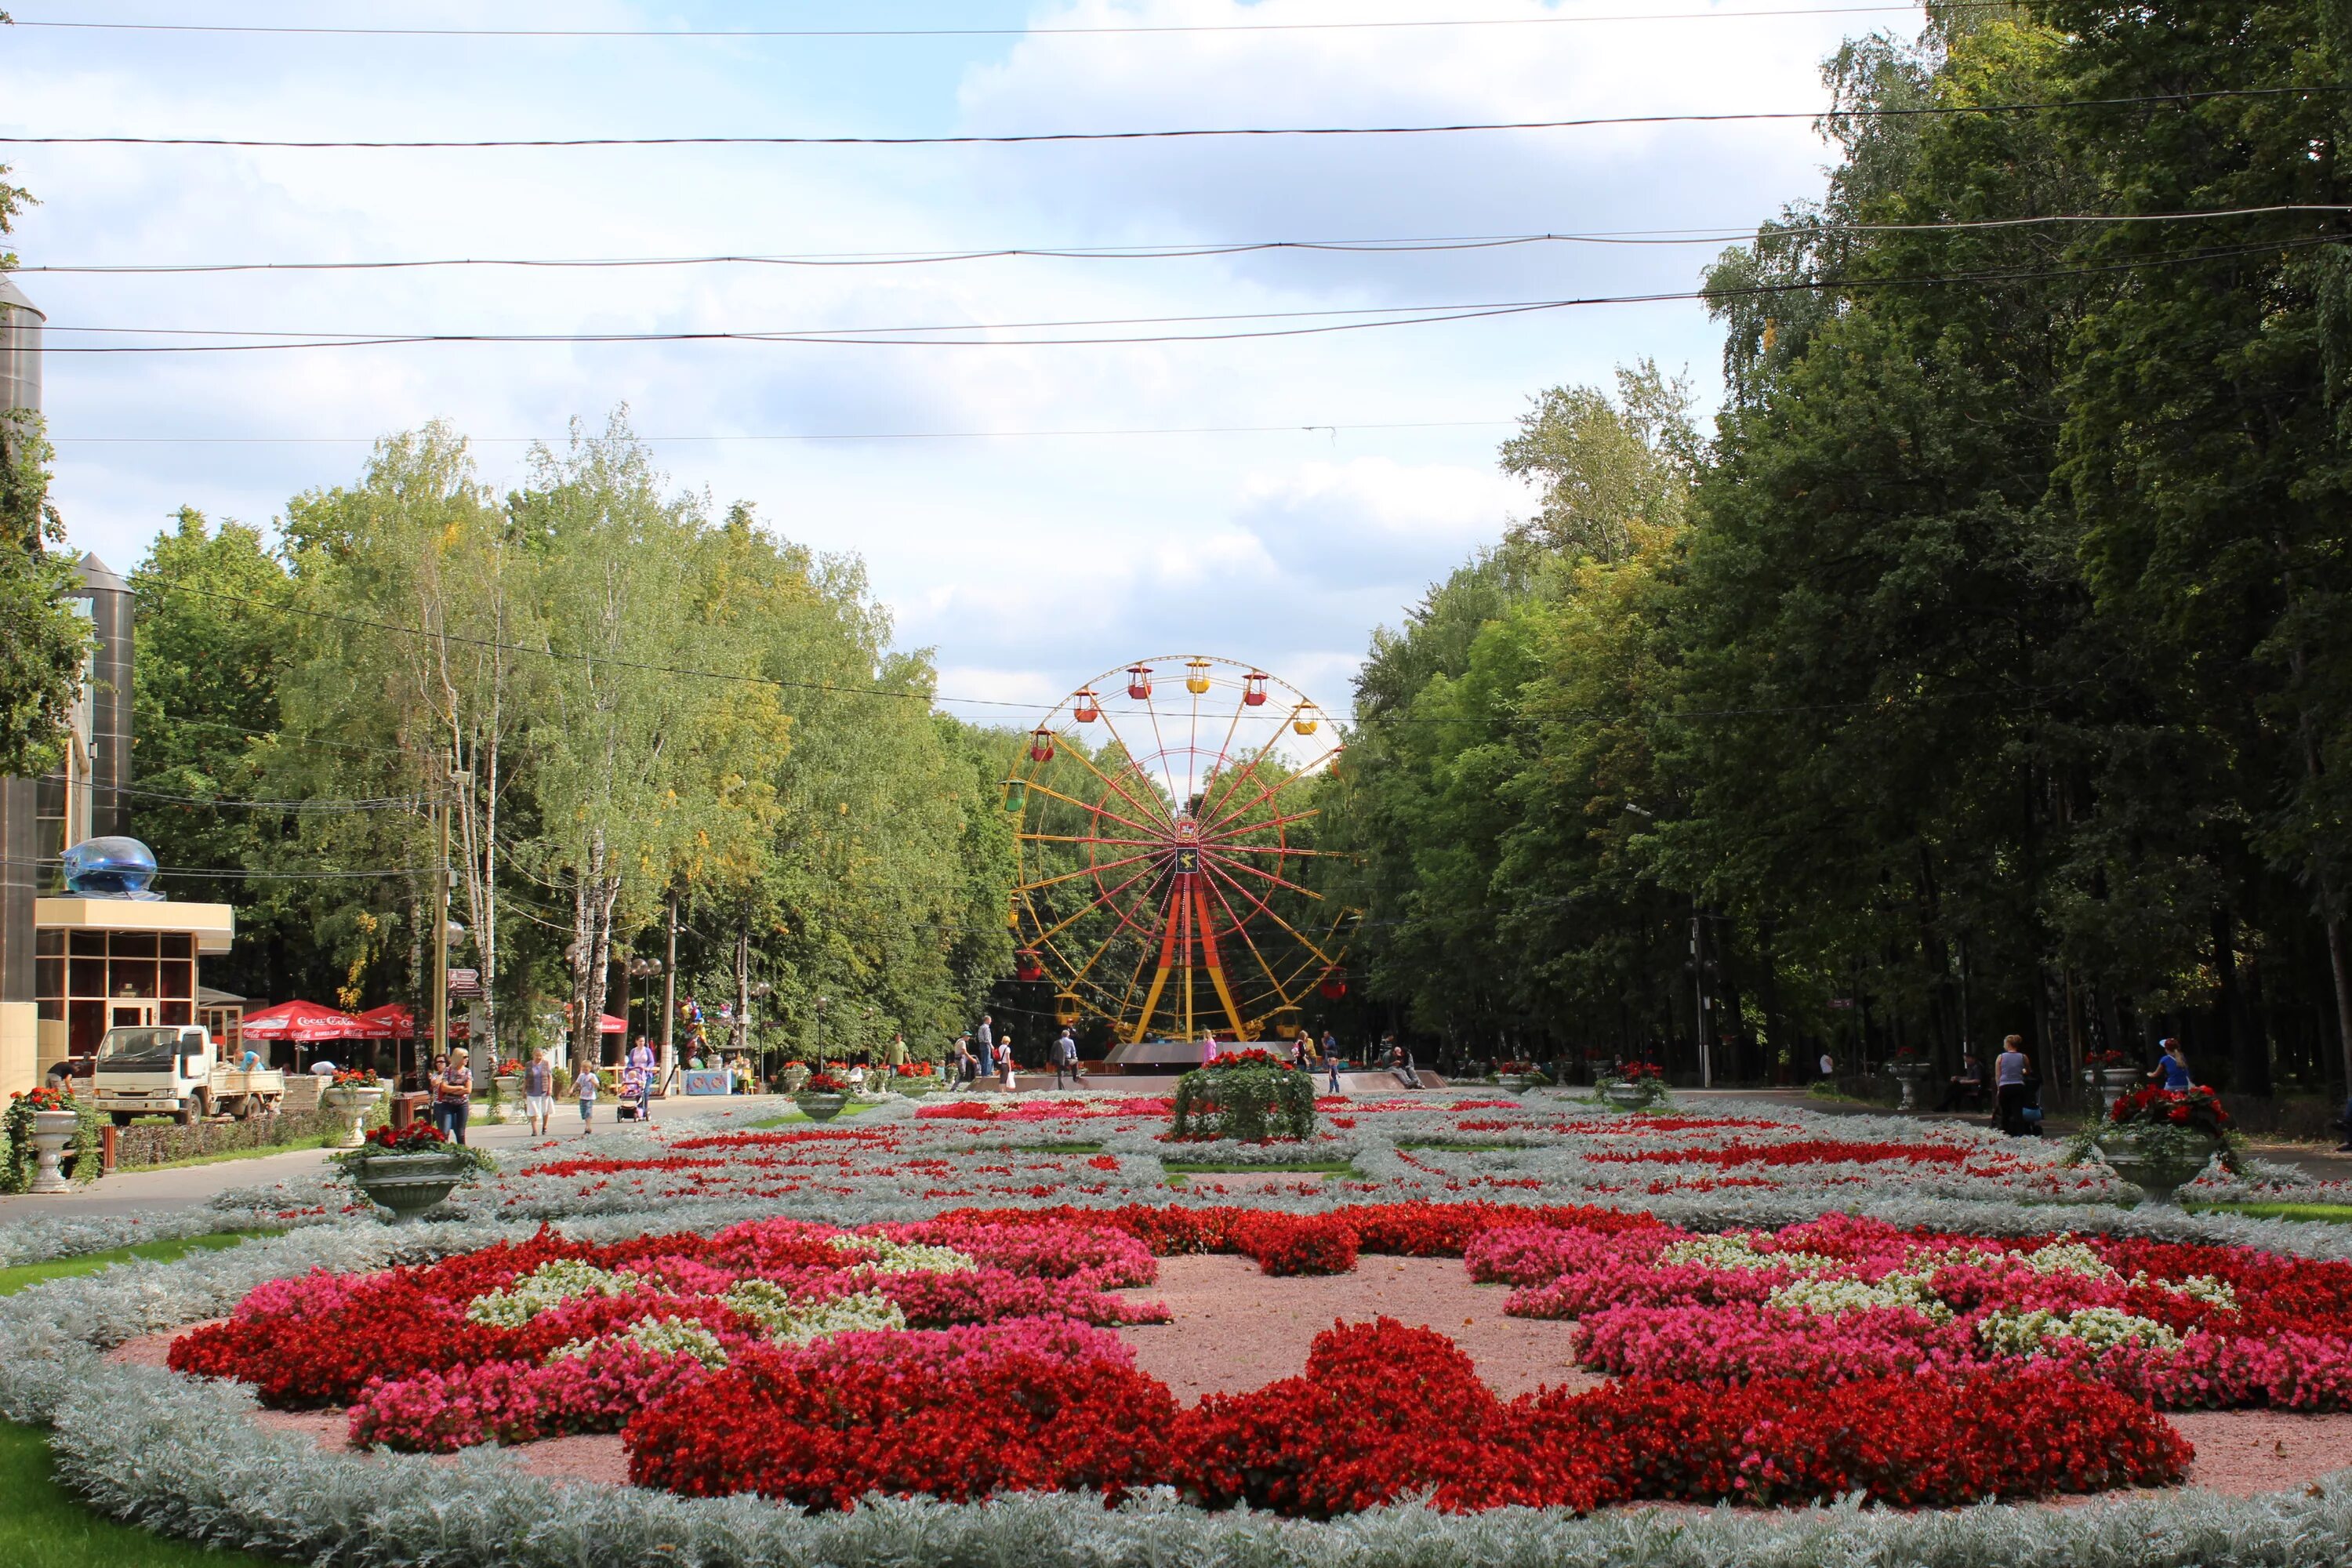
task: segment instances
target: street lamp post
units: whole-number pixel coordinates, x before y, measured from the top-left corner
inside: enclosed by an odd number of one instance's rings
[[[816,1018],[816,1056],[815,1071],[822,1072],[824,1067],[824,1054],[823,1047],[823,1033],[824,1016],[828,1004],[828,998],[819,994],[814,1001]]]
[[[755,1043],[758,1082],[763,1087],[767,1082],[765,1041],[758,1027],[758,1004],[772,993],[772,984],[764,981],[754,981],[748,985],[747,993],[751,1002],[751,1017],[746,1021]]]

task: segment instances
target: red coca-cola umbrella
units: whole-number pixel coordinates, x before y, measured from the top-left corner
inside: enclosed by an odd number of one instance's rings
[[[285,1040],[301,1045],[326,1041],[393,1037],[383,1026],[318,1004],[296,1000],[245,1016],[241,1023],[242,1037],[248,1040]]]

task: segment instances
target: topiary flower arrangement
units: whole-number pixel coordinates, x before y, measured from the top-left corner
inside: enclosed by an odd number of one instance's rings
[[[1288,1060],[1258,1047],[1228,1053],[1180,1078],[1172,1107],[1171,1141],[1188,1142],[1229,1139],[1247,1142],[1310,1139],[1316,1132],[1315,1092],[1311,1074],[1294,1069]]]

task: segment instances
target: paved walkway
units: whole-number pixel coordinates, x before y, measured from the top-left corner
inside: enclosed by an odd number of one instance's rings
[[[63,1215],[89,1217],[159,1213],[196,1206],[224,1191],[269,1183],[316,1172],[324,1166],[331,1151],[313,1147],[277,1153],[163,1169],[118,1172],[59,1195],[0,1194],[0,1228],[18,1219]],[[720,1110],[750,1108],[776,1113],[790,1109],[789,1101],[770,1095],[667,1100],[656,1102],[654,1123],[662,1125],[705,1117]],[[519,1149],[533,1142],[527,1123],[476,1123],[468,1127],[468,1142],[495,1151]],[[556,1139],[580,1142],[582,1135],[576,1108],[569,1101],[560,1105],[551,1131]],[[635,1125],[615,1121],[610,1100],[600,1103],[590,1141]]]

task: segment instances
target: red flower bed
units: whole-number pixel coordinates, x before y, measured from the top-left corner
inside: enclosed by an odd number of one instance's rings
[[[1352,1205],[1331,1213],[1355,1233],[1357,1251],[1379,1255],[1413,1257],[1461,1257],[1470,1240],[1489,1230],[1532,1225],[1580,1229],[1607,1234],[1656,1226],[1660,1223],[1648,1215],[1583,1206],[1412,1202],[1399,1204]],[[942,1214],[938,1223],[971,1226],[1071,1224],[1118,1229],[1138,1238],[1157,1257],[1221,1253],[1257,1256],[1235,1233],[1234,1226],[1245,1220],[1261,1220],[1273,1212],[1228,1206],[1186,1208],[1129,1205],[1112,1208],[966,1208]]]
[[[961,1503],[1003,1491],[1095,1489],[1113,1501],[1129,1487],[1153,1484],[1167,1470],[1167,1437],[1179,1408],[1165,1384],[1107,1360],[1076,1365],[1020,1354],[978,1360],[942,1376],[936,1368],[886,1364],[814,1365],[803,1357],[757,1352],[638,1415],[625,1429],[630,1480],[696,1497],[755,1492],[817,1509],[848,1509],[867,1493],[926,1493]]]
[[[886,1359],[826,1366],[791,1352],[757,1353],[677,1392],[632,1420],[625,1434],[633,1481],[702,1497],[751,1491],[815,1509],[845,1509],[871,1492],[968,1500],[1003,1490],[1097,1489],[1111,1502],[1131,1489],[1165,1483],[1211,1509],[1242,1503],[1294,1517],[1330,1518],[1426,1491],[1436,1508],[1457,1512],[1509,1505],[1579,1507],[1642,1499],[1767,1502],[1864,1494],[1906,1506],[1952,1506],[1981,1499],[2178,1482],[2192,1453],[2144,1404],[2055,1373],[2002,1381],[1912,1377],[1867,1380],[1826,1399],[1818,1384],[1781,1379],[1717,1390],[1642,1381],[1580,1394],[1549,1390],[1505,1403],[1478,1379],[1469,1360],[1445,1335],[1383,1319],[1318,1334],[1303,1374],[1181,1410],[1163,1384],[1108,1360],[1078,1364],[1014,1353],[909,1365]]]

